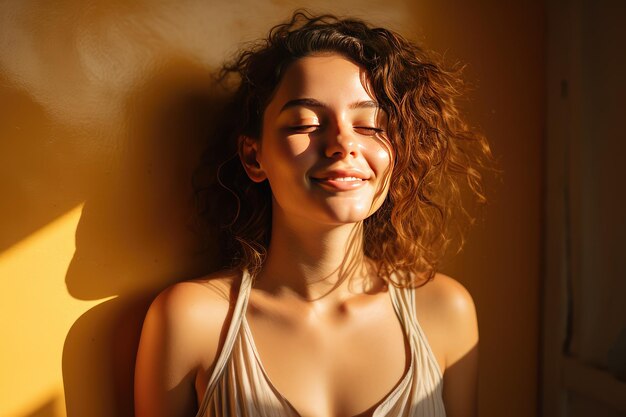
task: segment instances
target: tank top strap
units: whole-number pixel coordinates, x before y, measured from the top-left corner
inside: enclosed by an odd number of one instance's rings
[[[416,306],[415,288],[399,288],[390,283],[389,289],[393,305],[397,315],[408,338],[413,352],[420,357],[420,362],[428,362],[432,368],[434,368],[438,378],[442,379],[443,373],[438,364],[435,356],[424,332],[419,323]]]
[[[253,279],[251,275],[247,270],[243,270],[241,276],[241,280],[235,305],[233,309],[232,316],[224,343],[220,352],[215,362],[214,368],[211,374],[200,409],[203,413],[206,406],[206,403],[211,394],[223,371],[228,364],[233,348],[237,339],[243,318],[245,314]]]
[[[420,333],[418,329],[417,316],[415,305],[415,293],[413,289],[409,288],[399,288],[390,283],[389,284],[389,289],[392,302],[394,309],[405,332],[412,344],[414,343],[414,337]]]

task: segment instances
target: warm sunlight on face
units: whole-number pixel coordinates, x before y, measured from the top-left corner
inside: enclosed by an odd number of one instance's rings
[[[352,223],[363,220],[379,208],[386,196],[391,165],[391,150],[385,137],[385,119],[374,98],[368,94],[363,84],[365,80],[362,68],[340,55],[328,54],[301,58],[289,66],[264,114],[262,135],[258,161],[268,177],[274,198],[274,209],[293,218],[328,224]]]

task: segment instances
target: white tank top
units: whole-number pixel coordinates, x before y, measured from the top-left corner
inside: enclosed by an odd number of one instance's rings
[[[217,359],[196,417],[301,417],[297,410],[278,392],[269,379],[260,361],[245,314],[253,279],[247,271],[243,271],[241,284],[232,317],[224,344]],[[373,417],[446,417],[442,396],[443,377],[437,361],[416,318],[414,289],[401,289],[388,285],[392,303],[410,345],[411,358],[409,368],[395,387],[379,404],[373,413]]]

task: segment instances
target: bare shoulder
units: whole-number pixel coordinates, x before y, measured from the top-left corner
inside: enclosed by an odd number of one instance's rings
[[[165,289],[157,298],[161,298],[167,302],[176,303],[180,303],[179,307],[190,307],[182,309],[185,311],[190,310],[195,311],[199,308],[213,309],[214,308],[222,308],[229,305],[232,300],[234,294],[232,293],[233,285],[237,285],[239,275],[236,271],[230,270],[218,271],[202,277],[177,283]]]
[[[186,357],[193,359],[194,363],[189,365],[194,366],[211,358],[217,349],[217,343],[225,320],[228,314],[233,296],[232,287],[237,281],[237,274],[233,271],[220,271],[203,277],[192,280],[177,283],[163,290],[155,299],[149,308],[144,326],[156,327],[160,332],[168,335],[169,342],[178,346],[184,346]]]
[[[174,284],[162,291],[151,304],[150,311],[154,310],[168,320],[173,320],[172,324],[178,323],[180,318],[187,323],[193,324],[198,320],[202,320],[210,313],[217,313],[228,308],[232,297],[231,289],[236,279],[236,275],[229,271],[221,271],[203,277]]]
[[[163,290],[152,303],[145,318],[136,359],[135,376],[135,407],[137,416],[175,416],[192,415],[197,404],[196,393],[194,386],[198,370],[208,368],[214,360],[222,332],[230,307],[232,295],[231,287],[236,280],[236,274],[221,272],[198,279],[178,283]]]
[[[437,273],[433,279],[422,287],[416,292],[416,296],[422,298],[427,298],[429,303],[439,308],[438,313],[442,314],[449,319],[463,320],[469,315],[475,314],[475,306],[473,298],[468,290],[458,281],[451,277],[441,273]]]
[[[437,273],[432,280],[416,290],[416,300],[418,315],[422,315],[430,328],[430,332],[435,340],[441,356],[445,357],[445,369],[461,359],[477,348],[478,342],[478,325],[475,304],[472,296],[465,286],[455,279],[444,274]]]
[[[456,280],[443,274],[436,274],[433,280],[423,287],[431,286],[431,296],[438,305],[432,308],[440,315],[438,324],[443,331],[441,340],[445,357],[445,363],[443,380],[443,398],[446,414],[450,417],[475,417],[477,413],[478,353],[479,338],[476,311],[473,299],[468,290]]]

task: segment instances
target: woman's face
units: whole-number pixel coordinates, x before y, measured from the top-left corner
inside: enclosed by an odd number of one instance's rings
[[[375,100],[366,90],[363,69],[340,55],[327,54],[301,58],[289,66],[264,113],[262,135],[258,144],[257,160],[272,189],[274,210],[294,219],[335,225],[362,221],[380,207],[387,193],[391,167],[392,151],[385,137],[385,119]]]

